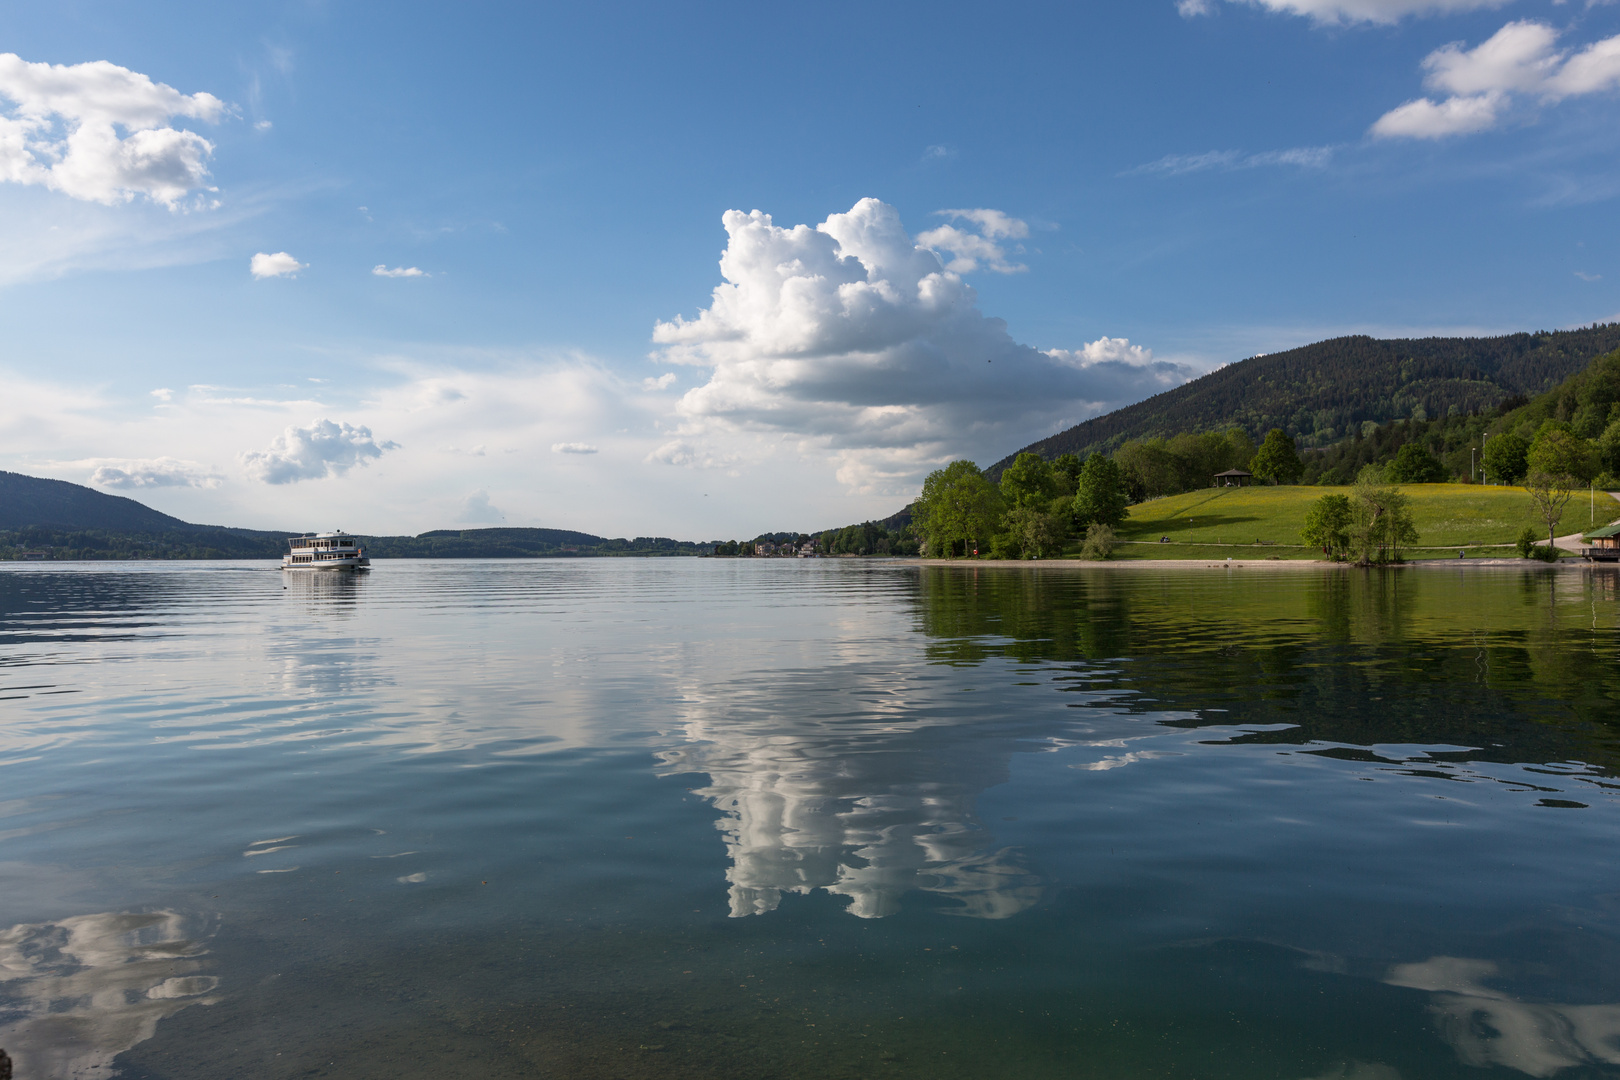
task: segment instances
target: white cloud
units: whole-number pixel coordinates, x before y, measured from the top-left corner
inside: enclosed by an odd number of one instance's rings
[[[105,60],[68,66],[26,62],[13,53],[0,54],[0,95],[11,107],[0,110],[0,180],[45,186],[76,199],[107,204],[127,203],[139,194],[174,210],[186,196],[205,188],[214,144],[192,131],[169,126],[170,118],[186,117],[215,123],[228,113],[224,102],[208,93],[187,94]]]
[[[285,484],[307,479],[318,479],[344,475],[350,468],[380,457],[385,451],[399,449],[398,444],[390,441],[378,443],[369,428],[320,418],[307,427],[290,426],[273,440],[268,450],[242,453],[239,457],[250,477],[271,484]]]
[[[1596,282],[1602,280],[1602,274],[1593,274],[1581,271],[1574,271],[1574,276],[1585,282]]]
[[[1454,97],[1438,102],[1423,98],[1408,102],[1384,115],[1372,126],[1371,135],[1384,138],[1416,138],[1435,139],[1487,130],[1496,124],[1499,113],[1505,102],[1501,94],[1485,94],[1469,97]]]
[[[1392,24],[1408,16],[1440,15],[1501,7],[1512,0],[1227,0],[1233,3],[1244,3],[1273,12],[1307,17],[1320,24],[1339,24],[1365,22],[1380,24]],[[1215,14],[1216,6],[1214,0],[1177,0],[1176,8],[1184,18]]]
[[[1074,351],[1057,349],[1047,350],[1046,355],[1067,364],[1080,367],[1103,363],[1123,363],[1138,366],[1146,366],[1152,362],[1152,350],[1143,346],[1131,345],[1128,339],[1103,337]]]
[[[250,271],[253,277],[260,280],[284,276],[296,276],[297,272],[307,268],[307,264],[299,263],[295,257],[284,251],[272,254],[266,253],[257,253],[250,259]]]
[[[1006,239],[1021,239],[1030,235],[1027,224],[998,210],[990,209],[958,209],[936,211],[936,215],[963,222],[977,229],[977,234],[948,224],[917,234],[917,246],[938,252],[949,252],[953,257],[944,267],[955,275],[975,272],[982,261],[987,268],[998,273],[1015,273],[1027,271],[1027,265],[1008,263],[1006,250],[996,241]]]
[[[847,213],[833,215],[817,227],[778,228],[764,212],[728,211],[722,219],[730,237],[711,304],[694,319],[677,318],[654,328],[661,360],[710,368],[708,382],[687,392],[676,406],[681,427],[648,458],[680,465],[718,467],[742,459],[739,448],[720,445],[745,435],[773,437],[806,455],[835,461],[841,483],[860,491],[910,492],[927,469],[958,454],[992,459],[1067,424],[1181,383],[1195,373],[1111,338],[1059,358],[1013,341],[1002,322],[979,312],[974,291],[932,251],[908,235],[893,207],[865,198]],[[1023,224],[985,217],[972,221],[982,230],[1014,231]]]
[[[117,489],[137,489],[173,487],[217,488],[224,478],[197,463],[166,457],[151,459],[100,460],[85,463],[95,467],[89,481],[99,486]]]
[[[666,389],[676,381],[677,377],[675,373],[669,372],[657,377],[650,377],[643,379],[642,384],[643,389],[649,391],[658,391]]]
[[[587,455],[599,453],[599,447],[581,442],[560,442],[552,444],[551,449],[554,453],[577,455]]]
[[[1441,99],[1417,98],[1392,110],[1375,122],[1369,132],[1376,137],[1440,138],[1495,128],[1518,94],[1550,105],[1566,98],[1604,92],[1620,86],[1620,35],[1598,41],[1574,53],[1556,48],[1560,32],[1547,24],[1523,19],[1508,23],[1471,51],[1456,41],[1431,52],[1423,61],[1426,89],[1449,95]]]
[[[456,519],[457,523],[478,524],[495,524],[506,520],[505,514],[490,503],[490,497],[487,490],[481,490],[471,493],[463,502],[462,508]]]
[[[1170,155],[1149,163],[1127,170],[1119,175],[1126,176],[1147,174],[1178,175],[1215,170],[1228,171],[1268,167],[1287,166],[1302,168],[1324,168],[1329,164],[1337,148],[1332,146],[1281,149],[1250,154],[1235,150],[1212,151],[1193,155]]]
[[[430,276],[424,271],[416,267],[405,267],[389,268],[382,264],[378,264],[372,269],[371,273],[376,276],[388,278],[409,278]]]

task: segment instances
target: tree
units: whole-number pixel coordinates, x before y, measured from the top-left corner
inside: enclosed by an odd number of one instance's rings
[[[1016,460],[1003,471],[1000,481],[1000,492],[1005,503],[1013,509],[1043,508],[1057,492],[1057,482],[1052,465],[1037,454],[1026,452],[1017,455]]]
[[[1060,556],[1066,535],[1066,531],[1061,520],[1050,514],[1034,508],[1020,508],[1009,511],[1006,516],[1007,530],[1019,553],[1027,557],[1042,558]]]
[[[1399,484],[1444,482],[1447,478],[1446,467],[1424,447],[1415,441],[1401,446],[1393,461],[1386,470],[1386,477],[1389,482]]]
[[[1502,433],[1489,438],[1484,442],[1483,463],[1486,474],[1499,482],[1508,484],[1517,483],[1526,475],[1529,446],[1526,440],[1513,433]]]
[[[1596,446],[1600,464],[1606,472],[1612,476],[1620,476],[1620,418],[1609,424],[1598,440]]]
[[[1569,426],[1556,421],[1546,421],[1539,430],[1527,456],[1530,473],[1543,473],[1549,476],[1567,476],[1573,480],[1572,487],[1591,480],[1596,470],[1591,444],[1573,433]]]
[[[921,494],[913,508],[913,516],[927,539],[930,555],[953,557],[960,543],[964,554],[972,553],[981,540],[986,542],[995,531],[1004,509],[1000,494],[972,461],[958,460],[930,474],[925,480]]]
[[[1524,485],[1541,517],[1546,522],[1549,545],[1556,557],[1555,533],[1557,524],[1578,483],[1574,477],[1567,473],[1550,473],[1534,469],[1526,478]]]
[[[1101,453],[1093,453],[1086,460],[1082,468],[1074,501],[1074,512],[1077,524],[1083,527],[1092,524],[1119,525],[1128,515],[1127,497],[1121,469],[1117,463]]]
[[[1079,476],[1082,468],[1082,462],[1076,454],[1065,453],[1058,456],[1053,463],[1054,478],[1059,486],[1059,494],[1072,497],[1077,489]]]
[[[1349,530],[1355,516],[1348,496],[1340,494],[1328,494],[1315,501],[1308,509],[1300,539],[1308,545],[1323,547],[1332,559],[1342,558],[1349,548],[1351,540]]]
[[[1279,428],[1273,428],[1266,436],[1262,445],[1253,458],[1250,469],[1256,478],[1282,484],[1291,484],[1298,480],[1303,470],[1303,463],[1299,457],[1292,438]]]
[[[1401,545],[1415,543],[1419,538],[1412,516],[1408,497],[1392,487],[1385,486],[1368,474],[1370,465],[1357,480],[1352,489],[1352,503],[1353,518],[1349,532],[1351,546],[1358,554],[1360,563],[1400,561]]]
[[[1082,550],[1081,557],[1085,559],[1099,561],[1108,559],[1116,544],[1114,531],[1109,525],[1101,523],[1089,525]]]

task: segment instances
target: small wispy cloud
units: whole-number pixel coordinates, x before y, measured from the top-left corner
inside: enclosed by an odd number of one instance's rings
[[[599,447],[579,442],[563,442],[553,444],[551,448],[554,453],[581,455],[595,454],[599,452]]]
[[[935,144],[927,146],[922,155],[921,160],[925,163],[934,163],[949,160],[958,156],[958,151],[952,146]]]
[[[1578,270],[1574,272],[1574,276],[1585,282],[1596,282],[1602,280],[1602,274],[1593,274]]]
[[[373,275],[386,278],[411,278],[432,276],[418,267],[401,267],[389,268],[384,264],[378,264],[370,271]]]
[[[1250,154],[1237,150],[1212,151],[1193,155],[1172,155],[1123,171],[1119,176],[1154,175],[1174,176],[1207,171],[1234,171],[1266,167],[1325,168],[1339,147],[1333,146],[1280,149]]]
[[[677,377],[675,373],[669,372],[656,377],[649,377],[642,380],[642,388],[647,391],[658,391],[666,389],[675,382]]]

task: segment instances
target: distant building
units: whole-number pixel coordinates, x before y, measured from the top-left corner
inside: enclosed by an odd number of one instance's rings
[[[1215,487],[1239,487],[1251,485],[1253,477],[1251,472],[1239,469],[1232,469],[1214,475],[1213,479]]]
[[[776,554],[777,550],[777,545],[772,542],[758,542],[755,546],[755,554],[759,556],[770,556]]]
[[[1620,525],[1611,525],[1587,534],[1585,538],[1591,546],[1584,549],[1583,554],[1589,561],[1620,561]]]
[[[48,559],[48,551],[35,551],[24,551],[20,553],[20,558],[24,560],[35,561]]]

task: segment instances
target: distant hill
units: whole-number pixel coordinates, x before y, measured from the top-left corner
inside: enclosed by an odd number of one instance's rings
[[[1379,423],[1419,415],[1433,419],[1496,406],[1509,397],[1540,394],[1584,368],[1591,360],[1620,346],[1620,324],[1611,323],[1573,331],[1523,333],[1487,338],[1376,339],[1364,336],[1343,337],[1234,363],[1184,385],[1045,438],[1007,456],[986,471],[994,477],[1021,452],[1035,452],[1051,460],[1061,454],[1113,450],[1128,439],[1212,430],[1238,424],[1258,441],[1270,428],[1281,428],[1307,446],[1325,446],[1347,437],[1368,421]]]
[[[154,510],[132,499],[107,495],[73,483],[0,471],[0,559],[21,559],[23,552],[45,552],[50,559],[280,559],[290,532],[252,530],[192,524]],[[608,539],[576,531],[538,528],[489,528],[466,530],[435,530],[416,536],[366,536],[361,539],[372,557],[497,558],[694,555],[710,551],[713,546],[658,537]]]
[[[195,526],[152,509],[132,499],[108,495],[77,484],[0,471],[0,529],[13,529],[30,526],[51,526],[68,528],[137,531],[194,530],[205,526]]]
[[[574,531],[538,528],[494,527],[468,530],[434,530],[415,537],[370,536],[361,538],[368,554],[375,558],[503,558],[694,555],[710,553],[714,544],[688,542],[659,537],[646,537],[610,539]]]

